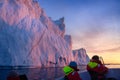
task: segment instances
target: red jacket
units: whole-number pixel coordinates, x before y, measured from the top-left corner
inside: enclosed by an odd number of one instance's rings
[[[87,70],[91,70],[99,73],[103,73],[103,74],[107,72],[108,70],[108,68],[104,66],[101,62],[101,61],[90,60],[92,61],[89,61],[97,64],[95,67],[91,68],[91,67],[88,62],[87,69]]]
[[[69,80],[82,80],[79,75],[77,71],[75,71],[71,73],[67,76]]]
[[[96,72],[98,75],[98,79],[104,77],[104,73],[105,75],[108,71],[108,68],[104,66],[101,62],[101,61],[92,60],[88,63],[87,68],[87,70],[90,71]]]

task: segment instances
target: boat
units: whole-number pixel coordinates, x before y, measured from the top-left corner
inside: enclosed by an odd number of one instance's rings
[[[107,80],[120,80],[120,68],[110,68],[108,71],[108,73],[106,75]],[[81,80],[91,80],[90,77],[89,73],[86,71],[81,72],[79,73],[81,78],[83,79]],[[61,78],[55,79],[58,80],[64,80],[63,77],[59,77]]]

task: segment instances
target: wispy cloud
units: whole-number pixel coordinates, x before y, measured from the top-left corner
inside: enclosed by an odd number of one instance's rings
[[[113,59],[113,56],[110,54],[117,52],[117,55],[119,55],[120,49],[120,11],[120,0],[70,0],[72,1],[66,0],[40,0],[38,1],[42,2],[42,7],[45,8],[46,11],[48,15],[52,17],[54,19],[56,19],[60,17],[65,17],[66,30],[67,32],[65,33],[72,35],[73,49],[77,49],[82,47],[86,49],[88,53],[102,53],[106,56],[109,53]],[[105,54],[103,53],[106,52]],[[118,61],[120,62],[119,59]]]
[[[101,50],[101,52],[113,52],[120,51],[120,47],[116,47],[118,48],[113,48],[105,50]]]
[[[109,53],[113,52],[116,53],[114,52],[119,52],[120,51],[120,47],[115,47],[117,48],[113,48],[102,50],[89,50],[90,53],[103,53],[108,52],[106,53],[111,52]]]

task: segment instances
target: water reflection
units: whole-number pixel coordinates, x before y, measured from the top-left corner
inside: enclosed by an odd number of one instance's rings
[[[64,74],[62,70],[62,67],[56,67],[42,68],[35,68],[21,67],[15,67],[1,66],[0,69],[0,80],[6,80],[6,79],[8,75],[11,70],[16,71],[19,75],[26,74],[28,78],[28,80],[55,80],[55,79],[60,77],[63,76],[64,76]],[[105,65],[109,68],[120,68],[120,65]],[[87,68],[86,67],[84,64],[83,66],[79,66],[77,67],[81,70],[79,71],[83,71]]]
[[[11,70],[16,71],[19,75],[26,74],[29,80],[56,80],[54,79],[62,76],[64,76],[64,74],[62,70],[62,67],[57,67],[53,68],[55,67],[43,68],[35,68],[21,67],[7,67],[3,66],[5,67],[0,67],[0,80],[6,80],[6,79],[8,75]],[[86,66],[78,66],[78,67],[80,70],[81,71],[85,70]]]
[[[63,73],[62,68],[55,68],[52,67],[48,68],[39,68],[29,69],[28,73],[29,72],[28,74],[27,74],[29,78],[29,80],[54,80],[54,79],[59,77],[63,75]],[[31,74],[31,72],[32,72],[32,73]]]

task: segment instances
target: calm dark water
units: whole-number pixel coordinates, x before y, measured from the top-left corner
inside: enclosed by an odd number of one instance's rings
[[[7,77],[10,71],[16,71],[19,75],[26,74],[26,75],[28,79],[29,80],[55,80],[55,79],[60,77],[63,76],[64,76],[64,74],[62,68],[63,67],[56,67],[42,68],[35,68],[21,67],[9,67],[3,66],[5,67],[0,67],[0,80],[6,80]],[[120,65],[105,65],[109,68],[120,68]],[[84,71],[86,68],[86,66],[79,66],[77,67],[81,70],[79,71]]]
[[[28,79],[29,80],[55,80],[55,79],[60,77],[63,76],[64,76],[64,74],[62,68],[63,67],[56,67],[42,68],[35,68],[21,67],[7,67],[3,66],[5,67],[0,67],[0,80],[6,80],[7,76],[9,75],[10,71],[16,71],[19,75],[26,74]],[[78,67],[80,70],[81,71],[85,70],[86,66],[78,66]]]

